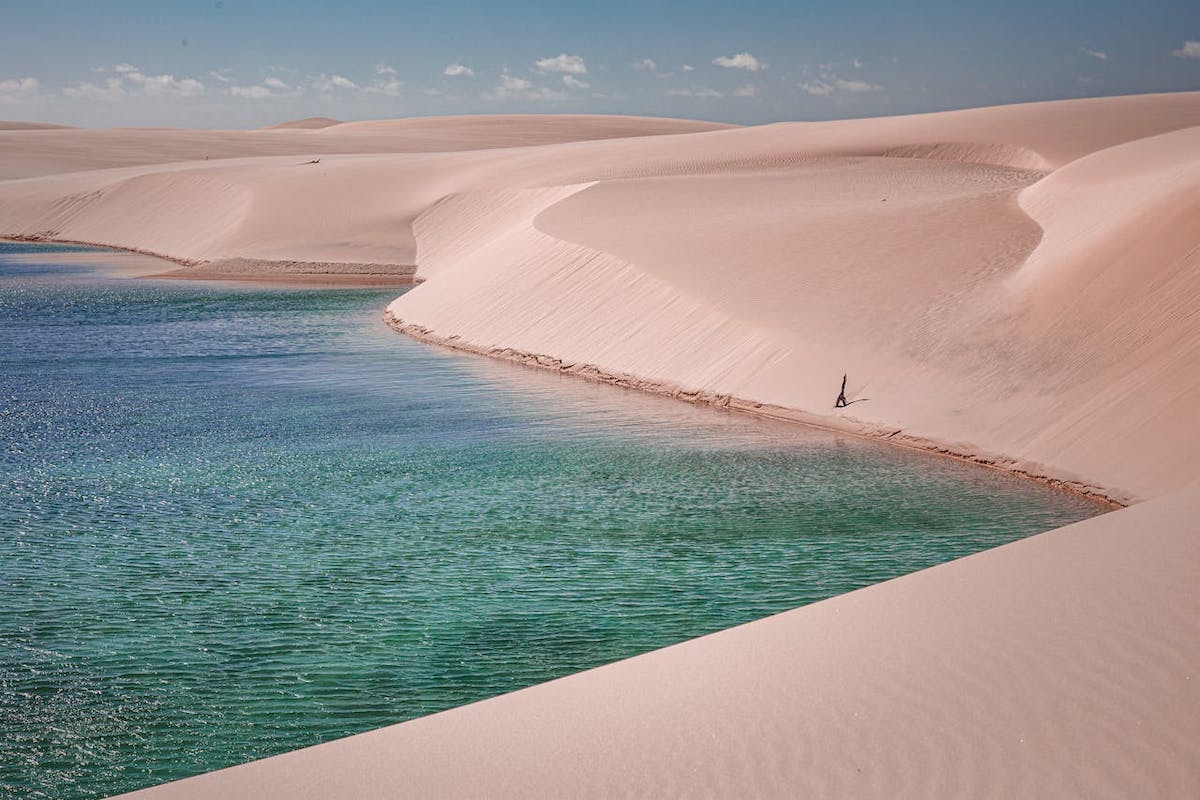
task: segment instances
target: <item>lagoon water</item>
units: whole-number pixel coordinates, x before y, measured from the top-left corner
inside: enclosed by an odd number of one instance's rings
[[[143,257],[78,248],[0,242],[0,794],[27,797],[96,797],[163,782],[450,708],[802,605],[1090,516],[1098,507],[995,473],[945,460],[426,347],[386,329],[379,312],[400,290],[297,289],[132,279]]]

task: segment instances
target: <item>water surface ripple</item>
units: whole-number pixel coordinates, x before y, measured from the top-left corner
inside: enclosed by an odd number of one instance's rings
[[[129,280],[113,267],[127,257],[78,249],[0,243],[0,794],[27,797],[96,797],[183,777],[453,707],[805,604],[1089,516],[1096,507],[1004,476],[944,460],[429,348],[387,331],[378,315],[397,290],[306,290]]]

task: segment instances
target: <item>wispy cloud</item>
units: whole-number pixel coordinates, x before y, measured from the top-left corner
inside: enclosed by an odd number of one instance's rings
[[[882,91],[884,86],[859,80],[854,80],[834,79],[834,85],[838,90],[853,93],[870,93]]]
[[[827,96],[833,94],[835,90],[834,86],[821,80],[814,81],[799,83],[800,90],[812,96]]]
[[[1108,59],[1108,55],[1106,51],[1093,49],[1085,47],[1081,47],[1080,52],[1093,58],[1104,61]]]
[[[323,93],[331,93],[337,90],[355,90],[359,88],[357,83],[350,79],[339,74],[322,74],[311,78],[311,86],[317,91]]]
[[[369,84],[359,87],[360,93],[366,95],[379,95],[391,97],[395,97],[400,95],[404,86],[404,82],[398,79],[398,71],[392,66],[385,64],[377,64],[375,68],[376,78]]]
[[[237,85],[233,85],[228,89],[231,96],[248,99],[264,99],[275,96],[271,89],[263,85],[253,85],[247,86]]]
[[[109,68],[102,68],[97,71],[113,73],[101,83],[85,82],[64,88],[62,92],[65,96],[78,99],[111,100],[119,99],[128,95],[142,95],[152,97],[192,97],[204,94],[206,90],[204,83],[192,78],[177,78],[170,74],[148,75],[132,64],[121,63]]]
[[[562,76],[562,81],[567,87],[578,89],[585,89],[590,88],[591,84],[568,74]]]
[[[737,97],[756,97],[759,93],[759,87],[747,84],[734,90],[733,95]]]
[[[695,70],[695,66],[688,64],[683,64],[681,68],[684,72],[691,72]]]
[[[675,72],[668,70],[661,69],[659,64],[653,59],[646,57],[630,64],[630,67],[634,70],[647,73],[659,79],[668,79],[675,76]],[[684,66],[684,71],[690,71],[692,68]]]
[[[0,80],[0,102],[13,102],[28,99],[38,94],[40,87],[40,81],[33,77],[25,77],[12,79]]]
[[[474,77],[475,73],[472,68],[460,63],[456,62],[448,65],[443,69],[443,75],[453,77]]]
[[[692,88],[668,90],[667,94],[672,96],[702,98],[719,98],[724,97],[724,93],[707,87],[692,87]]]
[[[576,75],[587,74],[588,70],[583,57],[563,53],[558,56],[543,58],[536,61],[535,65],[538,71],[545,73],[564,73]]]
[[[822,63],[818,78],[798,83],[798,89],[812,96],[828,96],[838,93],[865,94],[883,91],[885,87],[863,80],[842,78],[830,70],[832,65]]]
[[[249,85],[232,84],[228,88],[228,93],[234,97],[258,100],[273,98],[298,97],[304,93],[299,87],[289,84],[277,76],[269,76],[257,84]]]
[[[486,99],[497,100],[518,99],[541,100],[550,100],[561,99],[566,96],[564,92],[538,86],[528,79],[504,73],[496,87],[482,95]]]
[[[1178,58],[1191,59],[1200,59],[1200,41],[1185,40],[1181,48],[1171,51],[1171,55]]]
[[[748,52],[742,52],[729,56],[720,56],[712,60],[713,64],[724,68],[735,69],[740,69],[755,72],[765,69],[769,66],[762,62],[756,57]]]

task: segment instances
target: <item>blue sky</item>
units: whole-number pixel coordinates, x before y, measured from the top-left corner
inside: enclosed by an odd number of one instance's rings
[[[0,1],[0,119],[31,119],[87,125],[167,125],[209,127],[252,127],[301,116],[326,115],[344,119],[497,112],[620,113],[691,117],[744,123],[879,115],[1070,97],[1200,89],[1200,1],[1138,2],[1103,0],[976,2],[842,2],[622,0],[590,4],[520,0],[505,2],[361,2],[218,0],[67,2],[63,0]]]

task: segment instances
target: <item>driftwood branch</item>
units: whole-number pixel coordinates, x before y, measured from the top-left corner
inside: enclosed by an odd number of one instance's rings
[[[847,375],[844,373],[839,394],[835,402],[835,408],[842,408],[850,404],[846,400],[845,392],[847,381]]]
[[[852,401],[847,400],[845,393],[847,382],[847,376],[844,373],[839,394],[835,402],[835,408],[843,408],[855,403],[867,401],[869,398],[859,398]]]

